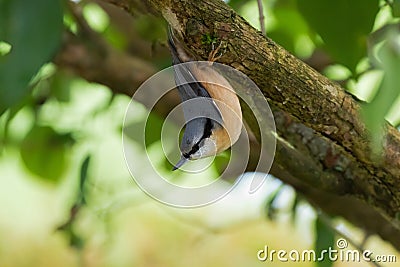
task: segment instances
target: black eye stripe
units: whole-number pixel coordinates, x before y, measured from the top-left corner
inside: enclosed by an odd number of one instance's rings
[[[207,138],[211,136],[213,127],[213,124],[211,119],[207,118],[206,123],[204,130],[203,135],[201,139],[201,140]]]
[[[186,158],[190,158],[190,156],[198,151],[199,149],[200,142],[207,138],[208,138],[211,136],[213,127],[214,127],[211,119],[207,118],[203,133],[202,137],[200,139],[192,148],[188,153],[183,154],[184,157]]]

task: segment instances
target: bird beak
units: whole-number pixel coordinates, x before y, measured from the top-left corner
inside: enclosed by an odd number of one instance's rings
[[[177,170],[178,169],[185,164],[188,160],[187,158],[186,158],[182,155],[180,160],[179,160],[177,164],[176,163],[172,170],[173,171]]]

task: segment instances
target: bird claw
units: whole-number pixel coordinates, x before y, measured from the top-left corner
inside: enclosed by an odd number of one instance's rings
[[[215,43],[212,43],[211,52],[210,52],[208,57],[208,61],[213,62],[214,62],[221,58],[225,52],[225,50],[221,52],[220,50],[222,46],[223,42],[221,41],[217,47],[215,49]],[[219,55],[216,54],[220,53],[219,54]]]

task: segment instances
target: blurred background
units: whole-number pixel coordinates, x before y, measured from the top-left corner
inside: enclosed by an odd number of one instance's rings
[[[137,186],[126,167],[122,144],[123,119],[133,90],[154,73],[170,65],[171,61],[166,44],[166,26],[163,20],[142,14],[140,5],[134,17],[103,1],[1,0],[0,5],[0,208],[0,267],[27,266],[287,266],[366,266],[366,262],[263,262],[257,259],[257,252],[267,246],[271,249],[299,250],[335,247],[335,237],[346,236],[352,250],[359,246],[383,255],[400,255],[393,247],[376,236],[370,236],[340,218],[332,218],[314,209],[290,187],[271,176],[256,194],[248,194],[248,176],[244,175],[244,183],[222,200],[202,208],[184,209],[169,207],[149,197]],[[323,74],[341,84],[363,104],[364,119],[378,144],[382,135],[379,129],[384,119],[395,126],[399,125],[400,44],[399,31],[400,1],[357,0],[353,1],[287,0],[239,1],[231,0],[226,2],[255,27],[262,30],[260,22],[265,26],[266,35]],[[146,109],[141,103],[132,103],[138,111],[130,129],[131,145],[136,152],[135,161],[138,167],[148,153],[156,159],[155,167],[162,173],[170,172],[171,164],[165,159],[160,141],[161,126],[172,102],[179,101],[175,92],[157,105],[147,123],[146,147],[135,143],[135,136],[144,124]],[[216,157],[212,166],[199,178],[209,182],[220,173],[229,158],[229,152]],[[183,183],[193,178],[177,171],[172,178]],[[259,20],[260,2],[265,19]],[[397,266],[396,263],[379,263],[379,266]],[[131,69],[128,74],[122,71],[127,65]]]

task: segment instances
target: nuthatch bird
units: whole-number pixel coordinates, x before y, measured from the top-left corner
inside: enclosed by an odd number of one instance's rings
[[[231,147],[238,139],[240,135],[242,127],[242,113],[238,97],[229,82],[219,73],[212,66],[215,55],[218,49],[211,52],[209,58],[210,64],[191,64],[182,66],[178,64],[194,60],[185,47],[176,37],[169,26],[168,36],[169,38],[169,47],[171,51],[174,70],[175,81],[183,104],[183,109],[186,121],[186,126],[180,146],[181,158],[178,163],[174,166],[173,170],[178,169],[188,161],[213,156]],[[198,117],[188,120],[190,116],[189,112],[193,112],[193,108],[201,108],[202,110],[197,112],[203,114],[211,114],[211,117]],[[184,102],[192,99],[201,100],[201,106],[196,105],[189,108],[185,108]]]

